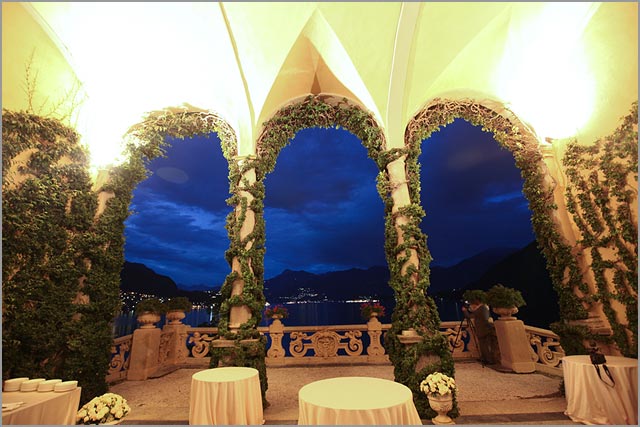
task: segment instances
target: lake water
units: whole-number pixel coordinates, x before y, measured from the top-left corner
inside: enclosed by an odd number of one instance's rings
[[[290,316],[282,322],[287,326],[313,326],[335,324],[361,324],[365,323],[360,314],[360,302],[307,302],[296,304],[285,304]],[[208,309],[199,309],[188,312],[182,322],[193,327],[202,326],[217,326],[218,319],[213,316]],[[458,301],[435,299],[441,321],[461,321],[461,307]],[[117,337],[131,334],[137,326],[136,318],[133,313],[122,313],[114,320],[113,331],[113,336]],[[386,308],[386,315],[378,319],[383,323],[391,323],[391,315],[394,305],[394,301],[383,301],[382,305]],[[259,326],[268,326],[270,320],[264,317]],[[162,316],[157,326],[164,325],[166,317]]]

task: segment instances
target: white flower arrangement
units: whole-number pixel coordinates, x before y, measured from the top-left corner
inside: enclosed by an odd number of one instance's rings
[[[76,424],[100,424],[115,421],[121,419],[130,412],[130,408],[126,400],[122,396],[112,393],[107,393],[94,398],[79,409],[77,413],[76,420]]]
[[[456,388],[455,380],[452,378],[442,373],[438,372],[433,373],[428,375],[420,384],[420,390],[428,395],[445,395],[453,392]]]

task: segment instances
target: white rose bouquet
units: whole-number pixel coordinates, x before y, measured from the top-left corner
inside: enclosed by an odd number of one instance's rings
[[[77,413],[76,420],[76,424],[100,424],[119,420],[129,413],[130,408],[126,400],[122,396],[112,393],[107,393],[94,398],[79,409]]]
[[[441,395],[445,395],[453,392],[456,388],[455,380],[452,378],[444,374],[439,372],[434,373],[430,374],[420,383],[420,390],[428,395],[437,394]]]

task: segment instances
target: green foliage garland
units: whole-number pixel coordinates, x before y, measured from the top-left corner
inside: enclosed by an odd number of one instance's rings
[[[629,114],[622,119],[622,123],[613,134],[589,146],[580,146],[575,141],[568,146],[563,160],[569,180],[566,191],[567,206],[581,234],[581,239],[577,243],[581,249],[589,253],[596,286],[595,293],[584,292],[583,301],[590,304],[596,301],[602,303],[605,314],[613,330],[613,336],[603,341],[612,341],[625,356],[637,358],[638,329],[637,294],[638,273],[637,268],[637,225],[631,214],[631,210],[636,208],[638,157],[638,136],[637,129],[638,103],[634,102]],[[614,299],[625,306],[627,323],[623,325],[610,304]],[[584,337],[603,342],[602,337],[591,334]],[[636,188],[630,185],[630,181],[636,183]]]

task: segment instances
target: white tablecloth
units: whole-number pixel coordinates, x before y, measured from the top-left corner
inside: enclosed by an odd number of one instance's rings
[[[73,390],[62,392],[40,392],[36,391],[28,392],[2,392],[2,402],[6,403],[25,402],[19,408],[2,412],[2,425],[17,424],[22,425],[29,424],[52,425],[76,425],[76,416],[79,406],[81,392],[81,388],[78,387]]]
[[[565,356],[562,360],[567,409],[564,413],[574,421],[589,424],[618,425],[626,424],[637,425],[638,421],[638,363],[637,359],[614,356],[606,356],[606,363],[615,381],[615,387],[609,387],[601,381],[588,355]],[[610,383],[609,379],[601,366],[601,375],[604,380]]]
[[[317,381],[306,385],[299,390],[299,415],[298,424],[305,425],[422,425],[421,420],[414,404],[411,390],[403,384],[383,379],[367,377],[340,377]]]
[[[190,425],[259,425],[264,423],[259,374],[256,369],[244,367],[221,367],[197,372],[192,377],[190,399],[189,421]]]

